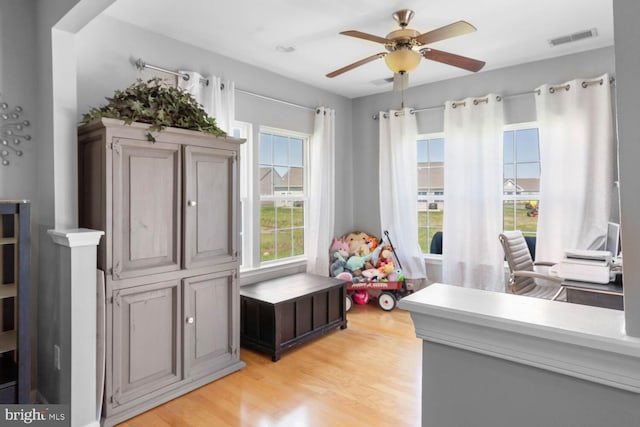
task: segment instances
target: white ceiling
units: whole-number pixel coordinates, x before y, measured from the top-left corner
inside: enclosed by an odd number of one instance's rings
[[[373,81],[392,77],[382,58],[332,79],[325,77],[328,72],[384,50],[380,44],[341,35],[342,30],[356,30],[383,36],[398,28],[391,15],[396,10],[407,8],[416,11],[409,27],[423,33],[458,20],[466,20],[477,28],[477,32],[434,43],[432,47],[487,62],[482,72],[504,67],[613,45],[613,23],[612,0],[320,0],[312,1],[290,0],[235,0],[223,1],[201,0],[117,0],[105,13],[114,18],[329,91],[352,98],[391,90],[391,84],[375,85]],[[467,75],[468,71],[423,59],[421,65],[409,75],[411,86]],[[597,37],[554,47],[547,42],[553,38],[586,30],[597,28]],[[288,53],[277,51],[276,46],[291,46],[296,50]]]

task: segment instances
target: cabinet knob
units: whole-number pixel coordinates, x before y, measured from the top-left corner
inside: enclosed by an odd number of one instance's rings
[[[189,324],[193,324],[195,320],[194,317],[188,317],[186,321]]]
[[[197,201],[193,200],[191,200],[187,202],[187,204],[189,207],[193,207],[197,205]]]

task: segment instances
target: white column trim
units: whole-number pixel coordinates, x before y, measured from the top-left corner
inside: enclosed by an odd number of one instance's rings
[[[61,370],[63,374],[70,376],[69,388],[70,420],[72,426],[99,426],[99,408],[96,404],[97,358],[97,285],[96,280],[97,246],[104,231],[84,229],[71,229],[69,230],[47,230],[55,243],[60,246],[58,270],[61,298],[68,299],[69,309],[70,331],[69,338],[60,342],[63,361]]]
[[[415,327],[417,337],[427,341],[443,344],[547,370],[633,392],[640,393],[640,338],[628,336],[624,331],[624,313],[621,311],[479,290],[440,284],[434,284],[399,301],[399,307],[410,311]]]
[[[104,231],[95,230],[80,228],[75,229],[61,230],[48,230],[48,233],[56,244],[67,247],[98,246],[101,236],[104,235]]]

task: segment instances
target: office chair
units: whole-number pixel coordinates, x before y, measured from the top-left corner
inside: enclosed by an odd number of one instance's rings
[[[521,231],[517,230],[515,231],[506,231],[498,236],[503,248],[510,271],[510,276],[508,290],[514,294],[523,295],[552,300],[557,300],[563,292],[562,279],[540,272],[534,271],[534,266],[551,266],[555,264],[547,262],[533,262],[533,261],[524,237]]]

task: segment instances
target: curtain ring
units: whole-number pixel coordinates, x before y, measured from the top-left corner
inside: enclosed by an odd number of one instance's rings
[[[502,101],[502,97],[498,95],[497,97],[496,95],[496,100],[497,102],[501,102]]]
[[[478,105],[478,103],[479,103],[477,99],[474,99],[473,102],[474,105]]]

